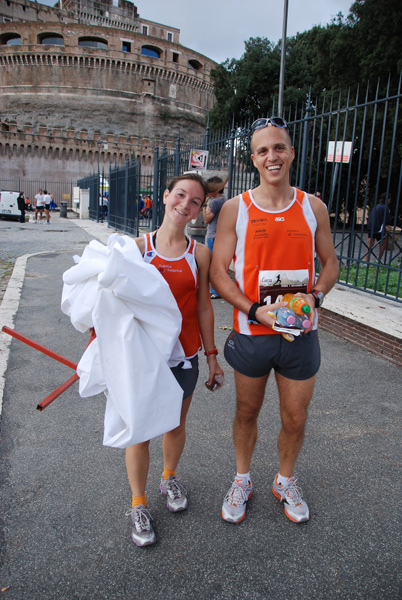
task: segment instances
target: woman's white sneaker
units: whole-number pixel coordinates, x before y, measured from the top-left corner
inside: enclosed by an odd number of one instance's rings
[[[172,512],[178,512],[182,511],[186,509],[188,505],[187,492],[183,485],[180,483],[176,477],[171,475],[166,481],[162,476],[160,486],[160,490],[162,494],[167,496],[167,508]]]
[[[132,531],[131,536],[133,543],[140,547],[154,544],[156,541],[156,537],[151,523],[152,517],[149,511],[142,504],[133,508],[126,512],[126,516],[131,516],[132,524]]]

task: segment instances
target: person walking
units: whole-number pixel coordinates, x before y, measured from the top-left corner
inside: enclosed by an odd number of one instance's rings
[[[227,522],[238,523],[245,517],[246,505],[253,492],[250,467],[257,436],[257,422],[270,372],[274,370],[279,396],[281,424],[278,441],[279,469],[274,478],[271,492],[284,504],[286,517],[297,523],[309,520],[309,509],[293,471],[303,443],[308,407],[312,397],[315,379],[320,363],[316,310],[337,280],[339,268],[331,237],[329,217],[325,204],[314,196],[292,187],[289,180],[290,169],[295,155],[286,121],[280,117],[257,119],[252,126],[250,142],[253,162],[260,175],[260,184],[255,188],[226,201],[221,210],[214,246],[210,276],[212,284],[219,294],[234,307],[233,330],[225,343],[225,358],[234,370],[237,397],[233,433],[237,473],[223,501],[222,516]],[[312,327],[290,342],[272,328],[275,321],[271,311],[285,305],[281,297],[288,292],[295,293],[310,305]],[[314,268],[316,252],[323,266],[317,279]],[[234,258],[235,282],[227,273]]]

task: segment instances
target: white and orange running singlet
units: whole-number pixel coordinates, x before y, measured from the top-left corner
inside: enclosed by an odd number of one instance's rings
[[[198,271],[195,255],[196,241],[191,238],[185,251],[180,257],[174,258],[168,258],[158,254],[154,246],[152,235],[150,233],[144,234],[145,242],[144,261],[155,266],[166,280],[176,300],[179,309],[182,315],[182,328],[179,338],[183,348],[186,358],[193,358],[201,348],[201,341],[198,324],[197,313]]]
[[[314,265],[315,251],[314,241],[317,222],[306,193],[294,188],[294,196],[290,205],[281,211],[271,211],[260,208],[253,198],[251,190],[240,195],[236,228],[237,240],[234,259],[235,279],[240,290],[253,302],[270,304],[280,300],[283,294],[301,292],[306,293],[311,290],[315,279],[315,269]],[[233,327],[237,332],[250,335],[279,334],[267,326],[250,324],[247,315],[235,308]]]

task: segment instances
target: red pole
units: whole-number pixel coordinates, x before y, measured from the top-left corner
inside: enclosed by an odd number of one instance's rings
[[[75,374],[55,390],[48,396],[37,405],[37,410],[42,411],[43,410],[56,399],[65,391],[79,379],[78,375],[75,372]]]
[[[21,341],[45,354],[59,362],[69,367],[75,371],[77,367],[77,364],[66,358],[56,353],[42,345],[6,326],[2,326],[2,331]],[[93,338],[91,336],[90,343],[91,342]]]
[[[75,370],[77,369],[77,364],[62,356],[54,352],[42,345],[6,326],[2,326],[2,331],[10,335],[50,357]],[[79,377],[76,373],[71,377],[37,405],[37,409],[41,411],[45,409],[50,404],[79,379]],[[95,339],[96,335],[95,331],[92,327],[89,341],[86,347]]]

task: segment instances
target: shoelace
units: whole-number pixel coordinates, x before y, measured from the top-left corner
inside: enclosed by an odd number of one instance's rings
[[[145,531],[150,531],[150,522],[152,519],[150,512],[144,507],[140,508],[136,507],[127,511],[124,515],[129,516],[134,515],[133,524],[138,532]]]
[[[183,495],[182,494],[186,495],[188,493],[187,492],[183,485],[176,479],[168,479],[164,484],[171,499],[175,499],[179,498]]]
[[[230,505],[235,507],[243,505],[247,500],[247,496],[246,492],[244,488],[238,484],[234,482],[231,487],[225,498]]]
[[[282,498],[287,500],[287,502],[296,506],[300,505],[303,501],[302,492],[301,488],[297,484],[297,477],[291,477],[288,481],[282,492]]]

